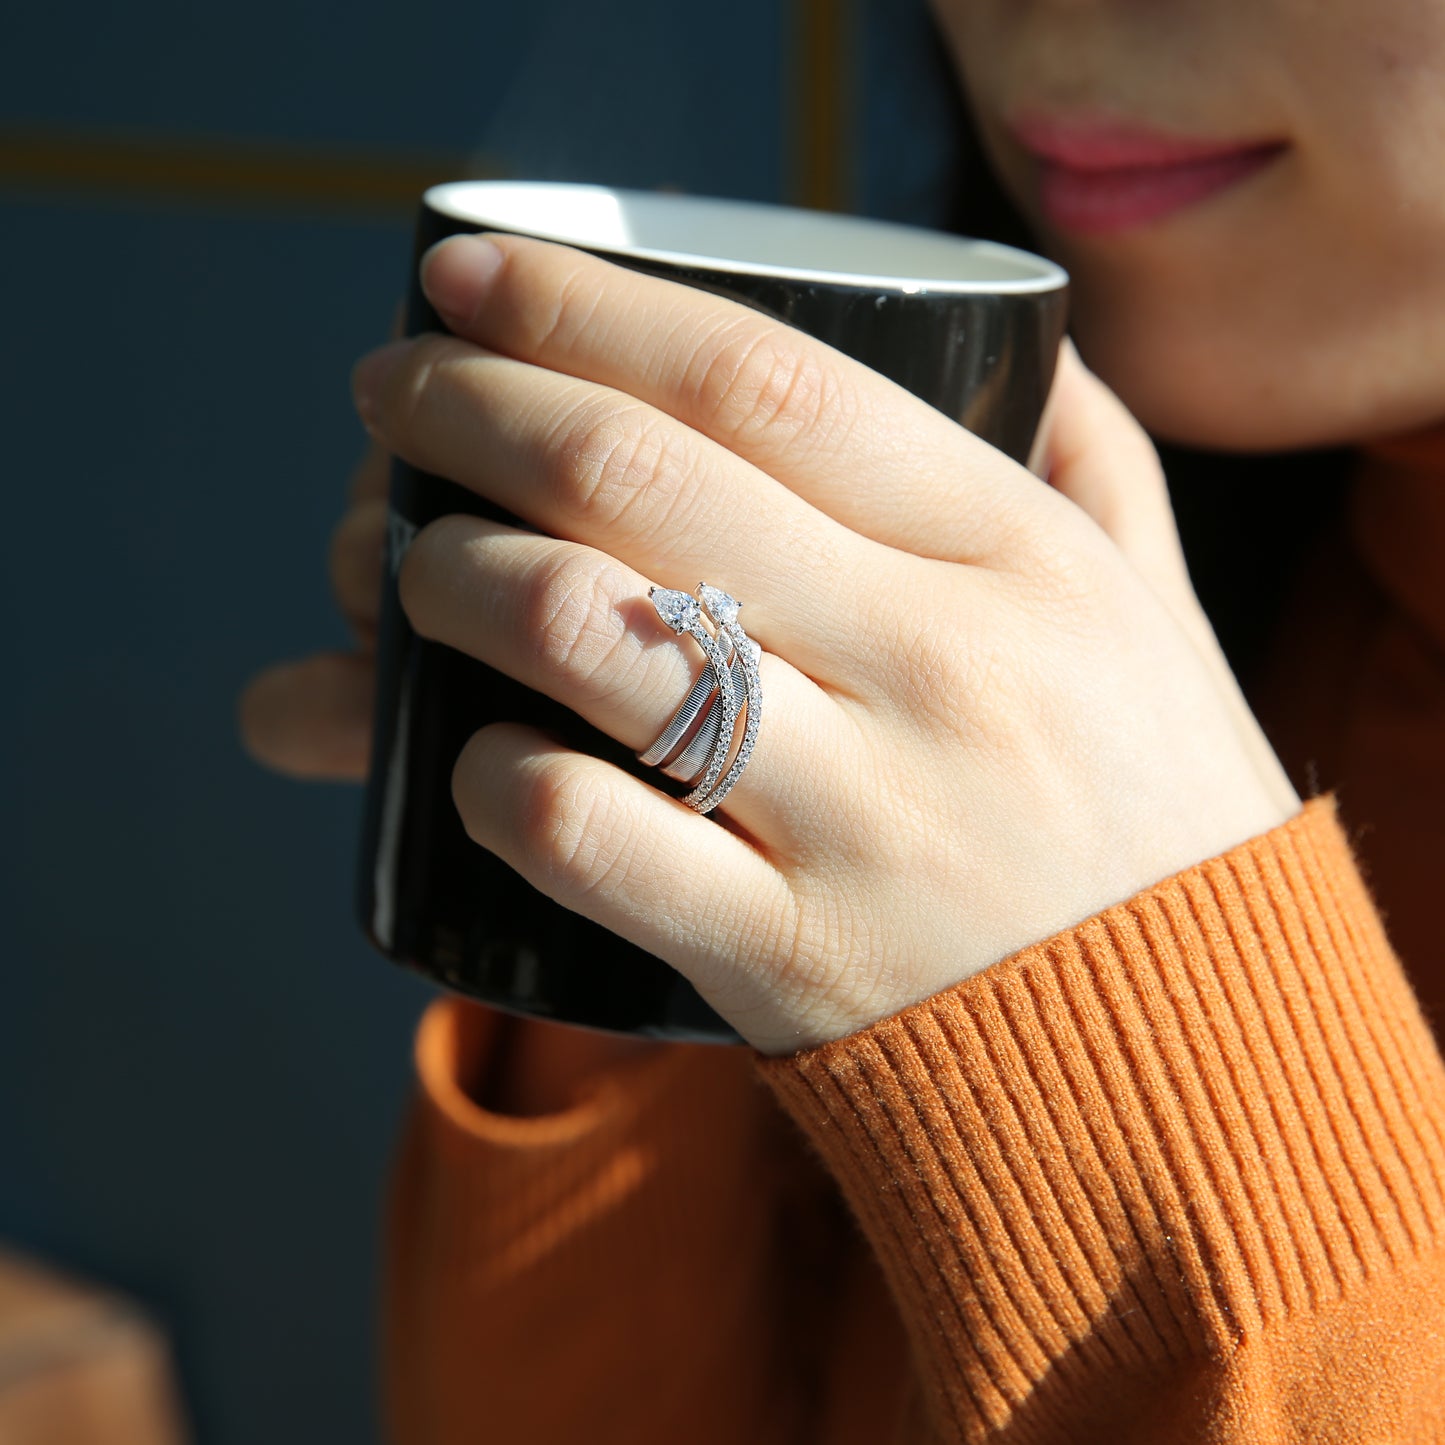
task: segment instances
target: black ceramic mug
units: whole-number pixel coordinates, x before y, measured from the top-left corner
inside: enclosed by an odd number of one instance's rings
[[[568,244],[624,266],[727,296],[807,332],[898,383],[1018,461],[1030,459],[1065,323],[1067,278],[1055,264],[1016,249],[895,224],[759,204],[551,183],[463,182],[433,187],[423,198],[416,237],[406,326],[408,334],[446,329],[420,290],[417,261],[429,246],[453,233],[487,231],[527,234]],[[452,768],[470,735],[490,721],[530,722],[657,785],[672,788],[662,774],[561,705],[468,656],[415,635],[399,605],[395,580],[402,556],[416,530],[444,514],[462,512],[527,525],[466,488],[397,462],[392,475],[387,570],[378,640],[378,698],[360,863],[358,904],[363,927],[381,952],[457,991],[510,1011],[607,1030],[689,1041],[738,1042],[738,1036],[671,966],[544,896],[467,837],[452,801]]]

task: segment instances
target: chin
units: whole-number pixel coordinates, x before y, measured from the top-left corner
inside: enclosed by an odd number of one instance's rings
[[[1311,424],[1308,415],[1293,415],[1294,407],[1281,408],[1278,382],[1266,376],[1253,377],[1233,366],[1207,381],[1196,372],[1187,376],[1144,337],[1133,338],[1116,328],[1104,339],[1080,325],[1073,334],[1084,362],[1115,392],[1134,416],[1156,440],[1202,449],[1246,453],[1292,450],[1331,444],[1324,433],[1330,429]]]
[[[1150,277],[1140,265],[1127,286],[1074,284],[1071,331],[1084,362],[1105,381],[1156,440],[1207,450],[1257,454],[1350,446],[1437,426],[1445,417],[1441,383],[1445,362],[1431,307],[1416,302],[1406,317],[1370,305],[1364,295],[1353,308],[1302,307],[1284,286],[1270,295],[1241,284],[1181,285],[1176,277]],[[1231,303],[1230,296],[1248,294],[1255,303],[1247,308]]]
[[[1115,315],[1108,327],[1091,325],[1087,308],[1077,307],[1072,333],[1084,363],[1100,376],[1156,440],[1205,450],[1257,454],[1341,447],[1422,428],[1439,420],[1439,399],[1429,387],[1417,399],[1392,387],[1381,394],[1379,377],[1357,353],[1331,354],[1327,349],[1299,347],[1296,361],[1266,337],[1253,338],[1244,330],[1223,334],[1216,327],[1204,336],[1186,327],[1159,328],[1121,324]]]

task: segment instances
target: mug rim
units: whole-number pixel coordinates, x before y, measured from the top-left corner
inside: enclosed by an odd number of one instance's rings
[[[515,180],[475,180],[441,183],[425,190],[423,204],[438,214],[483,229],[511,231],[620,256],[719,275],[742,275],[909,295],[1034,296],[1053,294],[1068,287],[1068,273],[1052,260],[1006,244],[880,219],[759,202],[664,191],[642,191],[583,183]],[[543,222],[516,214],[524,205],[548,201],[590,204],[592,218],[605,217],[616,230],[627,207],[635,220],[651,211],[701,210],[719,225],[730,220],[763,236],[769,226],[795,239],[810,229],[827,232],[835,242],[841,226],[859,240],[888,241],[957,257],[961,268],[969,261],[1014,270],[1013,276],[928,276],[788,265],[761,259],[647,245],[589,231],[586,219],[574,224]]]

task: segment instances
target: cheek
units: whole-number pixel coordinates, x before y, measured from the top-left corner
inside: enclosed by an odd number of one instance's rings
[[[1387,57],[1377,57],[1374,73],[1356,77],[1351,105],[1328,108],[1320,117],[1321,128],[1329,127],[1321,145],[1320,173],[1342,211],[1348,213],[1360,228],[1376,227],[1387,232],[1401,245],[1413,234],[1438,234],[1445,202],[1442,192],[1441,138],[1445,136],[1445,48],[1444,44],[1425,64],[1405,66]]]
[[[1074,281],[1074,324],[1081,351],[1155,435],[1195,445],[1244,450],[1331,446],[1430,424],[1445,413],[1445,266],[1445,195],[1431,138],[1445,134],[1441,84],[1371,94],[1357,72],[1349,104],[1301,118],[1298,147],[1274,173],[1133,240],[1083,245],[1058,236],[1046,244],[1070,270]]]

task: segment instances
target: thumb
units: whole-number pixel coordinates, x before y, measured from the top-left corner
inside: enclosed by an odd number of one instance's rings
[[[1158,453],[1148,435],[1109,388],[1085,366],[1067,337],[1060,349],[1059,365],[1041,428],[1044,477],[1052,487],[1087,513],[1107,534],[1184,629],[1214,677],[1244,743],[1264,778],[1288,812],[1297,809],[1299,800],[1264,733],[1253,716],[1192,587]]]
[[[1089,514],[1170,607],[1196,606],[1160,460],[1151,439],[1111,390],[1083,364],[1072,341],[1066,338],[1060,349],[1059,363],[1042,424],[1043,474],[1049,485]]]

